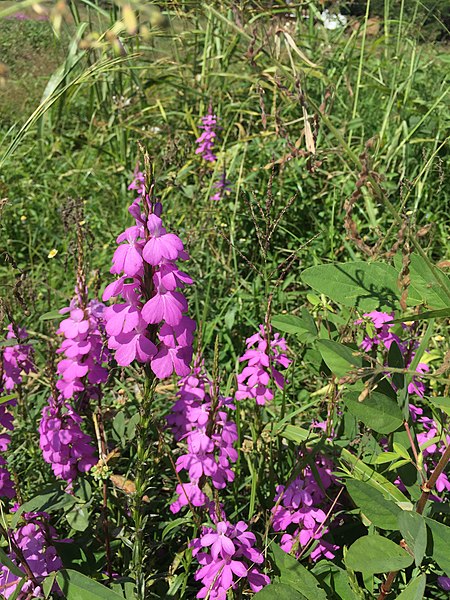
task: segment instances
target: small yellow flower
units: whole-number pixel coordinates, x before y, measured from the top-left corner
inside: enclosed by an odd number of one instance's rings
[[[54,258],[58,253],[58,250],[54,248],[49,252],[48,257],[50,259]]]
[[[25,222],[27,220],[27,216],[25,215],[21,215],[20,219],[21,219],[22,222]]]

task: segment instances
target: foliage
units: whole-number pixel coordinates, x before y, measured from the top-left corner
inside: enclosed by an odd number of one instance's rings
[[[355,600],[392,594],[402,598],[445,598],[449,584],[449,353],[450,280],[448,276],[449,185],[448,180],[448,50],[431,31],[442,14],[427,3],[366,3],[358,27],[325,28],[321,3],[209,2],[44,2],[36,8],[28,0],[0,7],[0,56],[8,77],[0,69],[2,241],[0,270],[5,339],[1,344],[0,445],[0,591],[8,597],[81,598],[148,598],[241,597]],[[373,14],[382,17],[375,35],[366,20]],[[26,560],[33,550],[39,557],[39,570]],[[420,31],[425,9],[429,34]]]

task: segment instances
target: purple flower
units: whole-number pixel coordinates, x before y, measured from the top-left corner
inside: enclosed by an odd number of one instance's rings
[[[212,108],[210,105],[207,116],[202,117],[202,123],[199,127],[203,129],[203,133],[195,140],[198,145],[195,153],[200,155],[206,162],[215,162],[217,158],[213,151],[217,134],[216,132],[218,117],[212,114]]]
[[[22,384],[22,373],[27,374],[34,370],[34,366],[32,360],[33,349],[29,344],[20,343],[10,346],[6,346],[0,350],[0,358],[2,365],[0,384],[0,394],[5,390],[9,392],[17,385]],[[8,332],[6,336],[7,341],[16,339],[16,334],[11,323],[7,327]],[[25,340],[28,336],[24,328],[18,328],[17,332],[19,340]]]
[[[33,597],[43,597],[40,585],[50,573],[61,570],[63,566],[54,545],[55,541],[68,542],[72,540],[58,540],[55,529],[48,524],[49,514],[42,513],[25,513],[22,517],[25,523],[15,531],[10,533],[15,543],[22,553],[35,578],[37,585],[31,580],[26,581],[22,587],[18,598],[23,599]],[[0,571],[0,594],[2,598],[10,598],[15,592],[21,578],[11,572],[7,566],[1,566]],[[9,559],[20,568],[20,562],[12,550],[9,554]]]
[[[450,591],[450,577],[442,576],[441,576],[437,578],[438,584],[442,589],[446,591]]]
[[[225,196],[229,195],[231,192],[231,182],[226,178],[226,174],[225,169],[220,178],[215,182],[214,182],[213,186],[217,191],[209,198],[215,201],[219,201]]]
[[[138,196],[128,209],[137,223],[118,236],[117,241],[120,245],[114,255],[111,273],[124,274],[119,279],[108,285],[103,294],[104,301],[117,296],[123,300],[107,308],[105,312],[106,330],[109,348],[115,351],[115,359],[120,366],[129,366],[134,360],[150,365],[155,375],[160,379],[164,379],[176,372],[180,377],[188,374],[193,352],[192,348],[193,336],[181,334],[187,318],[184,313],[189,309],[184,294],[177,290],[193,283],[192,279],[177,267],[176,260],[189,258],[179,237],[164,228],[161,217],[162,207],[159,202],[153,202],[146,191],[145,175],[136,169],[135,178],[129,189],[137,190]],[[132,282],[124,282],[131,277]]]
[[[364,336],[360,346],[363,350],[367,352],[374,349],[385,350],[389,350],[393,342],[397,344],[405,360],[405,368],[409,367],[413,361],[418,344],[414,338],[409,341],[405,341],[391,331],[396,324],[392,323],[394,317],[394,313],[386,313],[378,311],[372,311],[363,315],[365,319],[359,319],[354,323],[359,324],[368,323],[370,331]],[[423,398],[425,391],[425,385],[419,378],[414,376],[408,387],[408,393],[417,395]],[[424,363],[419,363],[416,369],[417,373],[423,373],[429,371],[429,366]],[[410,328],[405,324],[401,325],[406,332]]]
[[[241,521],[234,526],[226,520],[216,522],[215,527],[204,527],[199,538],[192,540],[191,545],[193,553],[200,565],[195,575],[195,579],[203,584],[196,598],[215,598],[221,600],[226,600],[228,590],[237,588],[239,582],[244,583],[246,579],[252,590],[257,592],[270,582],[269,577],[259,571],[255,564],[263,563],[263,556],[254,546],[256,539],[254,535],[247,531],[247,525]]]
[[[281,537],[281,548],[288,553],[294,550],[295,556],[299,556],[311,545],[312,550],[310,557],[315,561],[323,557],[332,558],[338,547],[321,539],[330,530],[324,526],[328,501],[325,491],[337,482],[332,474],[332,464],[326,457],[317,455],[315,459],[315,470],[319,477],[320,484],[314,476],[313,471],[309,465],[304,468],[301,475],[297,476],[287,487],[281,485],[277,487],[277,493],[274,499],[275,505],[272,510],[272,526],[275,532],[290,530]]]
[[[248,398],[254,398],[259,405],[263,405],[268,401],[272,400],[274,396],[273,386],[270,386],[272,380],[279,389],[284,389],[285,381],[283,376],[274,365],[279,365],[286,369],[291,362],[286,356],[287,348],[285,340],[276,333],[268,346],[264,326],[260,325],[258,332],[246,340],[247,350],[241,358],[239,362],[248,361],[248,364],[237,377],[238,389],[235,395],[236,401]]]
[[[218,395],[213,407],[211,392],[212,383],[204,373],[202,362],[198,361],[191,374],[187,374],[179,383],[179,398],[173,407],[172,413],[167,420],[177,440],[183,439],[187,444],[187,452],[178,457],[176,464],[177,472],[186,471],[191,482],[197,483],[204,477],[210,478],[212,486],[217,489],[223,489],[227,483],[234,480],[234,474],[230,467],[230,463],[237,461],[237,451],[233,446],[238,439],[236,426],[229,418],[225,408],[234,408],[229,399]],[[177,499],[172,505],[172,511],[175,512],[188,503]],[[207,496],[203,494],[203,506],[210,501]],[[176,493],[181,494],[178,487]]]
[[[88,472],[97,461],[90,437],[81,430],[82,419],[74,410],[69,403],[61,398],[56,399],[50,398],[47,406],[44,407],[39,427],[40,439],[40,447],[42,451],[44,460],[51,465],[55,476],[71,483],[79,473]]]

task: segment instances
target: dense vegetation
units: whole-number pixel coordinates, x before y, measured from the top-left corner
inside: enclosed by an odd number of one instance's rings
[[[446,598],[450,589],[449,528],[449,350],[450,282],[448,272],[450,201],[448,133],[450,129],[446,2],[170,2],[164,3],[79,1],[75,2],[2,2],[0,8],[0,85],[1,311],[2,321],[0,404],[0,592],[5,598],[65,597],[69,600],[112,598],[275,598],[285,599]]]

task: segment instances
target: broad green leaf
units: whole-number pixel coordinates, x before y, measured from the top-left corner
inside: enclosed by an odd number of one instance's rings
[[[47,492],[37,495],[30,500],[21,505],[19,509],[15,512],[11,522],[11,527],[14,529],[17,525],[21,516],[25,512],[32,512],[36,511],[51,512],[60,508],[67,507],[76,502],[72,495],[62,492],[58,489],[52,489]]]
[[[0,564],[6,566],[12,573],[18,577],[24,577],[26,576],[24,572],[12,561],[2,548],[0,548]]]
[[[422,257],[414,253],[411,255],[410,270],[410,275],[411,283],[421,296],[422,302],[433,309],[448,309],[450,296],[450,279],[441,271],[435,266],[434,271],[438,274],[439,282],[436,279],[435,275]]]
[[[274,558],[275,564],[279,571],[279,582],[288,585],[303,594],[307,600],[327,600],[327,596],[324,590],[320,588],[319,583],[313,574],[309,571],[292,556],[285,552],[277,545],[273,543],[271,546],[271,552]]]
[[[347,490],[358,508],[360,508],[363,514],[377,527],[387,530],[398,530],[398,519],[403,511],[393,502],[385,499],[383,494],[367,483],[356,480],[347,480],[346,484]]]
[[[448,397],[444,397],[440,398],[432,397],[431,399],[430,397],[430,402],[435,406],[442,410],[448,415],[450,416],[450,398]]]
[[[330,561],[322,560],[314,566],[314,573],[319,577],[321,582],[333,589],[337,597],[343,600],[360,600],[364,598],[364,594],[360,589],[356,580],[356,576],[352,574],[353,582],[350,578],[350,574],[345,570],[339,567]]]
[[[337,375],[339,377],[345,376],[349,371],[353,371],[362,366],[362,361],[361,357],[357,355],[357,351],[337,342],[330,340],[321,339],[317,341],[317,346],[324,361],[333,374]]]
[[[356,540],[348,550],[345,560],[346,564],[350,569],[368,574],[381,573],[400,570],[410,566],[414,559],[403,549],[399,545],[388,539],[377,535],[367,535]]]
[[[375,460],[375,464],[384,464],[398,459],[399,455],[395,452],[391,452],[387,451],[389,452],[384,452],[378,455]]]
[[[351,414],[361,421],[368,427],[379,433],[387,434],[393,432],[402,425],[403,421],[402,413],[397,403],[383,394],[375,391],[367,396],[363,401],[359,401],[359,396],[358,392],[348,392],[344,397],[344,402]]]
[[[80,532],[84,531],[88,528],[89,524],[89,512],[85,504],[75,504],[70,511],[65,514],[66,518],[70,526],[75,530]]]
[[[306,309],[302,308],[301,311],[301,315],[277,315],[272,317],[272,325],[277,329],[283,332],[297,335],[301,341],[312,341],[317,335],[317,328],[313,318]]]
[[[423,600],[424,594],[426,583],[426,574],[421,574],[420,576],[410,582],[404,590],[397,596],[397,600]]]
[[[385,308],[390,310],[399,303],[400,292],[397,284],[398,274],[396,269],[385,263],[377,262],[369,263],[362,261],[357,261],[346,263],[336,263],[311,267],[302,272],[301,277],[304,282],[315,290],[326,295],[329,299],[347,306],[354,307],[362,311],[368,311]]]
[[[389,498],[405,507],[411,504],[406,496],[392,483],[379,473],[364,463],[356,456],[346,449],[342,447],[341,452],[341,459],[351,466],[351,473],[353,477],[366,482],[380,491],[384,496],[388,496]]]
[[[58,309],[56,309],[43,314],[39,317],[40,322],[41,321],[45,321],[49,320],[60,319],[64,317],[64,315],[60,313]]]
[[[253,597],[259,600],[272,600],[276,599],[281,600],[305,600],[305,596],[296,590],[289,586],[281,583],[273,583],[275,584],[270,584],[262,589],[260,592],[256,593]]]
[[[398,517],[398,527],[411,552],[413,552],[416,566],[420,565],[425,554],[427,543],[427,529],[423,516],[415,512],[402,511]]]
[[[449,527],[430,518],[424,518],[432,533],[433,547],[432,557],[438,564],[448,577],[450,577],[450,554],[449,550],[450,532],[450,527]]]
[[[67,600],[123,600],[123,597],[99,583],[91,579],[79,572],[69,569],[58,572],[57,577],[58,584],[62,592]]]
[[[299,426],[287,424],[275,430],[275,435],[279,435],[284,438],[294,442],[301,443],[307,441],[311,441],[318,438],[318,436],[310,431]]]

